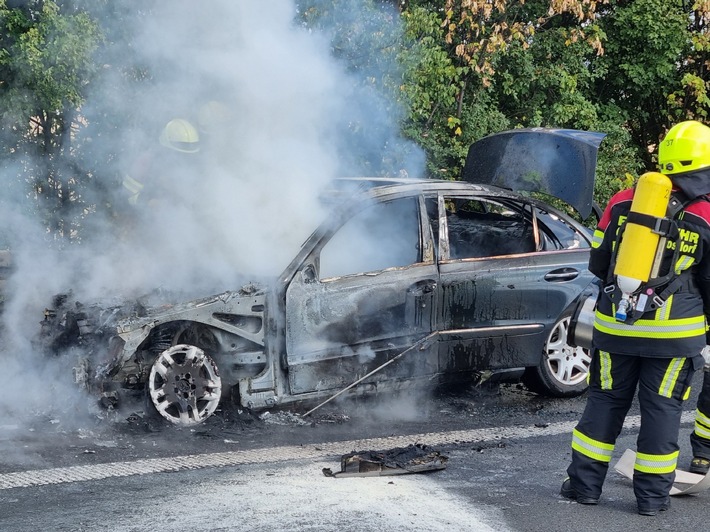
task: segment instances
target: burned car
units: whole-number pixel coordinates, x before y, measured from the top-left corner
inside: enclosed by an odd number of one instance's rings
[[[359,394],[432,382],[481,380],[482,376],[523,379],[533,391],[556,396],[575,396],[585,391],[589,353],[566,342],[573,305],[594,279],[587,267],[590,244],[589,230],[564,213],[520,190],[548,190],[574,205],[584,218],[589,215],[597,150],[604,135],[588,132],[537,129],[511,131],[489,137],[471,146],[463,181],[377,178],[342,178],[323,196],[333,206],[331,217],[313,232],[281,275],[266,283],[249,283],[241,288],[193,301],[144,308],[134,303],[109,307],[83,305],[59,295],[45,314],[42,337],[46,347],[58,354],[81,346],[79,360],[74,369],[76,381],[104,396],[117,400],[133,392],[145,394],[148,405],[173,424],[197,424],[208,418],[225,399],[253,409],[326,399],[342,391]]]

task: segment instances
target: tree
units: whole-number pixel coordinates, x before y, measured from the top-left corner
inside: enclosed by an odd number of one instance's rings
[[[459,177],[469,144],[488,134],[509,128],[539,126],[589,128],[596,123],[596,105],[588,99],[584,89],[592,84],[592,76],[586,68],[589,55],[602,52],[601,36],[593,22],[595,2],[534,0],[526,2],[520,0],[473,2],[462,0],[443,0],[439,2],[409,2],[404,14],[408,39],[402,55],[407,66],[404,89],[410,96],[412,106],[406,131],[428,150],[430,172],[433,176],[455,178]]]
[[[682,83],[682,64],[686,62],[692,35],[688,27],[689,14],[683,11],[682,2],[669,2],[665,0],[611,0],[600,9],[599,24],[605,35],[605,55],[591,59],[590,69],[597,73],[593,93],[594,99],[621,119],[630,133],[646,168],[653,168],[653,149],[660,138],[670,126],[669,119],[671,114],[676,114],[676,119],[690,118],[670,111],[668,103],[668,94],[677,92]]]
[[[684,56],[674,64],[677,66],[676,85],[667,93],[668,111],[667,119],[671,122],[686,119],[696,119],[702,121],[707,121],[710,111],[710,100],[708,96],[710,80],[710,2],[704,1],[697,1],[692,5],[686,18],[687,26],[685,35],[689,37],[689,45],[683,48]]]
[[[80,111],[86,87],[97,73],[93,55],[102,39],[97,23],[84,12],[63,11],[63,6],[53,0],[17,2],[14,8],[0,0],[0,96],[3,100],[1,133],[4,149],[2,156],[5,178],[10,185],[30,187],[25,192],[41,201],[40,211],[51,228],[61,234],[69,236],[76,221],[83,213],[78,201],[86,182],[92,178],[92,171],[81,166],[74,140],[83,123]]]
[[[673,123],[686,119],[707,120],[710,109],[708,65],[710,1],[626,0],[298,0],[297,22],[326,36],[332,53],[347,74],[352,103],[327,126],[345,140],[338,145],[343,173],[392,174],[417,168],[426,152],[426,176],[458,179],[469,145],[487,134],[517,127],[553,127],[595,130],[607,133],[599,155],[596,196],[600,203],[654,164],[656,143]],[[0,0],[0,99],[3,177],[22,194],[36,201],[30,205],[42,215],[52,233],[74,238],[80,226],[86,228],[93,214],[106,208],[106,189],[117,179],[127,130],[137,134],[146,127],[145,95],[181,70],[177,64],[146,63],[136,45],[137,20],[147,20],[160,3],[113,0]],[[188,77],[178,81],[198,83],[208,75]],[[106,97],[106,86],[120,87],[120,93]],[[165,117],[153,116],[156,125]],[[100,137],[112,142],[93,142]]]
[[[705,119],[708,115],[708,56],[710,42],[707,26],[710,1],[672,2],[665,0],[488,0],[473,2],[466,0],[410,0],[404,4],[403,15],[409,39],[402,54],[407,66],[403,88],[411,98],[411,108],[404,131],[427,149],[429,173],[436,177],[457,177],[469,144],[485,135],[506,128],[542,126],[597,130],[608,134],[601,147],[597,175],[596,199],[602,204],[619,189],[630,185],[639,174],[654,167],[656,143],[675,122],[687,119]]]
[[[340,141],[336,147],[344,174],[367,175],[396,175],[400,173],[411,174],[423,166],[422,150],[400,133],[400,127],[408,111],[407,94],[402,91],[402,65],[399,60],[402,49],[402,28],[395,2],[368,0],[353,2],[349,0],[298,0],[299,15],[302,24],[327,36],[333,56],[344,66],[349,82],[348,105],[344,116],[334,118],[335,138]],[[409,64],[404,67],[414,69],[415,65]]]
[[[427,171],[432,176],[455,179],[460,175],[461,161],[465,156],[466,140],[461,138],[462,117],[455,112],[466,68],[456,64],[445,43],[445,33],[441,26],[440,13],[421,7],[414,7],[403,13],[406,28],[404,44],[399,59],[404,69],[402,88],[409,110],[403,125],[404,132],[427,151]],[[490,129],[505,128],[508,121],[491,105],[487,106],[482,102],[475,110],[488,108],[488,112],[482,112],[479,121],[467,115],[466,123],[471,125],[480,124],[484,126],[476,133],[485,133],[488,129],[484,124],[499,119],[499,123],[490,125]],[[480,99],[491,103],[483,91]]]

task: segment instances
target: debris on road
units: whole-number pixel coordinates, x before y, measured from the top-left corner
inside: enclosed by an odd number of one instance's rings
[[[437,450],[423,444],[411,444],[410,446],[381,451],[370,451],[354,452],[341,456],[341,470],[335,473],[329,468],[323,468],[323,474],[328,477],[383,476],[425,472],[444,469],[449,458],[443,455]]]

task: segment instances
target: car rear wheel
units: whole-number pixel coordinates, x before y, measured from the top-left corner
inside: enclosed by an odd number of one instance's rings
[[[582,394],[588,388],[587,379],[591,358],[589,351],[584,348],[571,346],[568,342],[568,334],[570,323],[570,315],[567,313],[556,322],[549,335],[545,344],[542,360],[539,366],[527,369],[523,377],[523,381],[530,390],[540,394],[555,397],[574,397]]]
[[[195,425],[201,423],[214,413],[220,401],[222,388],[221,381],[215,362],[201,349],[193,345],[181,344],[170,347],[162,352],[153,363],[147,385],[147,393],[150,403],[161,416],[173,424],[180,425]]]

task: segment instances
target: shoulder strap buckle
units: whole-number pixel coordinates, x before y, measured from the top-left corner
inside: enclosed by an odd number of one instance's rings
[[[632,223],[648,227],[653,232],[662,236],[668,236],[671,234],[671,230],[673,226],[673,220],[666,217],[657,217],[632,211],[628,213],[626,223]]]

